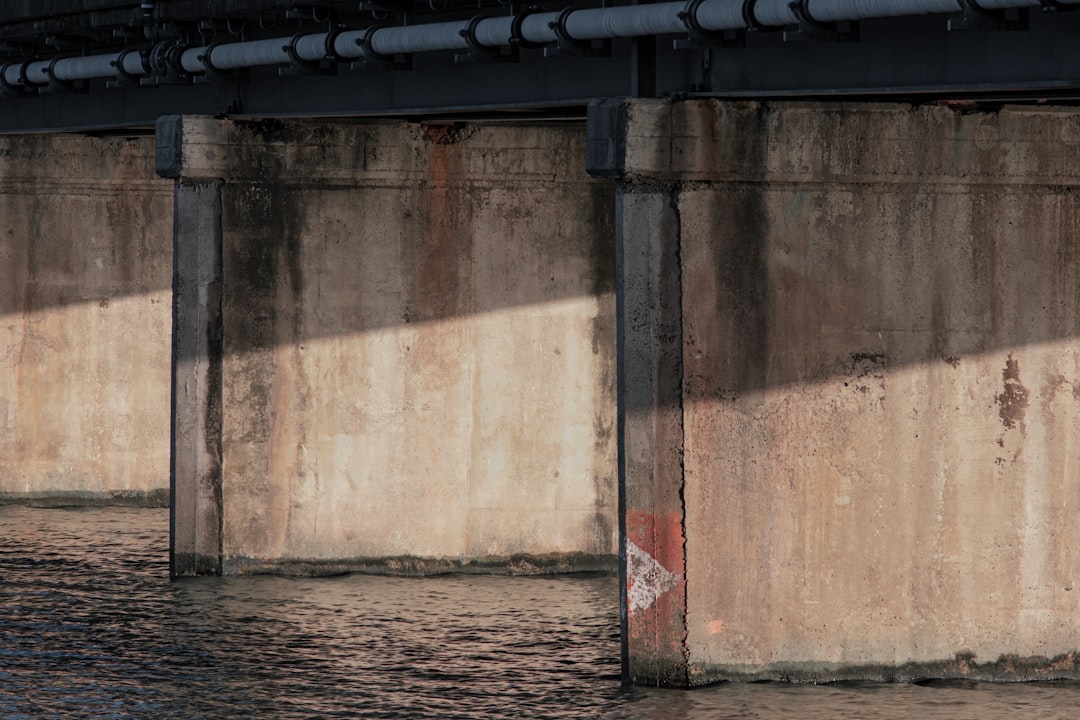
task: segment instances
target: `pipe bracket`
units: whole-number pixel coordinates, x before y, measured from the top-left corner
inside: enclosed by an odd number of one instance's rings
[[[13,62],[15,63],[8,63],[0,67],[0,97],[24,97],[29,95],[28,89],[25,83],[26,66],[28,63]],[[7,71],[11,68],[19,65],[19,75],[21,84],[16,84],[10,83],[7,79]]]
[[[48,78],[48,82],[38,87],[39,94],[52,95],[89,92],[88,83],[85,81],[66,81],[57,79],[55,70],[57,63],[68,58],[60,58],[58,57],[51,60],[44,72]]]
[[[767,31],[772,29],[758,21],[756,14],[756,10],[757,0],[743,0],[742,11],[743,18],[747,29],[753,31]]]
[[[959,14],[949,18],[947,25],[948,31],[992,30],[1025,31],[1029,29],[1029,13],[1027,8],[988,9],[981,6],[977,0],[959,0],[962,8]]]
[[[297,33],[292,37],[287,45],[283,48],[290,59],[289,65],[278,69],[278,77],[295,76],[324,75],[335,75],[337,67],[336,63],[332,63],[328,57],[316,60],[309,60],[301,57],[298,50],[298,43],[308,34],[304,33]],[[329,34],[324,48],[333,48]]]
[[[674,40],[673,47],[677,50],[702,50],[716,47],[729,48],[745,48],[746,31],[742,29],[735,29],[716,31],[706,29],[701,26],[698,20],[697,14],[701,4],[707,0],[691,0],[683,11],[677,15],[686,27],[688,34],[688,38]]]
[[[112,65],[116,70],[117,74],[115,78],[106,81],[106,87],[112,89],[132,88],[140,86],[140,77],[128,72],[125,67],[126,58],[133,54],[138,54],[144,75],[150,72],[146,56],[142,51],[128,48],[120,52]]]
[[[196,76],[192,76],[191,81],[197,84],[207,83],[228,77],[232,71],[220,69],[213,64],[212,57],[214,50],[223,43],[218,42],[214,42],[206,46],[205,51],[197,58],[201,62],[205,69],[204,73]]]
[[[370,27],[365,31],[363,38],[357,40],[357,44],[363,48],[363,56],[351,62],[349,66],[351,70],[388,70],[411,69],[411,56],[402,54],[391,56],[378,54],[373,48],[373,40],[376,33],[387,28],[385,25],[378,24]]]
[[[158,43],[151,48],[147,57],[147,65],[150,71],[148,75],[140,80],[140,85],[149,86],[187,84],[192,82],[192,76],[183,69],[181,62],[181,56],[188,46],[183,40],[170,40]]]
[[[859,23],[855,21],[841,21],[833,23],[826,23],[815,19],[809,11],[808,0],[793,0],[788,5],[798,18],[799,22],[799,30],[788,30],[783,32],[783,41],[788,42],[859,42]]]
[[[475,35],[479,23],[488,18],[480,15],[472,17],[467,26],[460,31],[460,35],[464,38],[469,47],[468,52],[454,54],[454,63],[493,62],[515,62],[519,59],[517,45],[503,46],[487,46],[480,43]]]
[[[533,4],[527,6],[524,10],[515,15],[511,24],[511,35],[509,40],[511,45],[527,49],[532,49],[544,47],[545,43],[538,43],[529,41],[524,37],[522,28],[523,24],[527,17],[540,11],[539,6]]]
[[[347,62],[350,60],[345,58],[338,53],[336,47],[337,41],[342,34],[351,30],[345,26],[341,26],[332,30],[327,34],[324,49],[326,59],[335,63],[342,63]]]
[[[611,39],[598,40],[580,40],[571,36],[566,27],[566,20],[578,9],[574,7],[567,7],[562,10],[553,22],[549,23],[549,27],[553,30],[557,38],[555,46],[546,46],[544,50],[544,57],[570,56],[575,57],[609,57],[611,53]]]

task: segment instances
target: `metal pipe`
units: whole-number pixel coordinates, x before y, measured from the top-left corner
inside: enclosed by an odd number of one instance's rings
[[[2,80],[5,85],[13,87],[21,85],[21,80],[22,64],[17,63],[13,63],[8,65],[4,66]]]
[[[686,32],[686,27],[679,15],[686,7],[686,2],[668,2],[659,4],[609,8],[576,10],[566,17],[565,28],[568,35],[574,39],[587,40],[669,34]]]
[[[856,20],[883,17],[959,12],[964,8],[961,0],[807,0],[807,14],[813,19],[820,22],[835,22],[845,20]],[[1009,0],[1014,7],[1025,0]],[[1040,0],[1034,0],[1037,6]]]
[[[209,68],[224,70],[288,63],[291,59],[288,50],[291,39],[275,38],[274,39],[237,43],[233,43],[188,49],[181,54],[180,61],[181,66],[186,72],[193,73],[205,72]]]
[[[363,46],[364,39],[367,34],[367,30],[359,31],[347,31],[342,33],[337,36],[334,42],[333,50],[336,55],[343,58],[357,58],[362,57],[365,53]]]
[[[512,35],[513,17],[499,17],[485,19],[478,22],[475,31],[475,36],[478,43],[488,47],[500,47],[508,44]]]
[[[796,12],[791,6],[790,0],[758,0],[753,7],[754,19],[763,26],[770,27],[777,27],[799,23],[799,18]]]
[[[530,43],[545,44],[557,41],[558,37],[553,27],[557,21],[560,13],[549,12],[547,13],[538,13],[527,15],[521,24],[521,33],[523,38]]]
[[[154,35],[154,22],[156,11],[156,2],[152,1],[140,2],[143,19],[143,31],[144,37],[148,40],[152,40]]]
[[[472,42],[491,49],[512,44],[515,22],[520,40],[541,45],[557,42],[562,32],[568,39],[585,41],[611,38],[686,33],[688,25],[709,31],[740,29],[746,25],[743,0],[706,0],[696,3],[679,0],[654,4],[533,13],[520,18],[502,17],[347,31],[335,34],[330,48],[331,35],[323,33],[245,42],[217,44],[183,50],[175,60],[177,70],[192,74],[289,63],[293,61],[314,62],[330,55],[345,59],[360,58],[369,52],[388,55],[467,49]],[[33,85],[114,77],[120,73],[135,77],[146,74],[143,52],[130,52],[9,64],[3,68],[3,80],[8,86]],[[805,0],[804,12],[811,20],[826,22],[956,12],[965,8],[965,0]],[[800,17],[791,0],[758,0],[753,5],[753,22],[765,28],[798,24]],[[972,4],[981,9],[992,10],[1042,6],[1042,0],[976,0]],[[1080,6],[1080,0],[1057,0],[1058,4]],[[143,3],[144,10],[154,3]]]
[[[53,76],[56,81],[75,81],[95,78],[117,74],[115,64],[118,59],[114,56],[92,56],[57,60],[53,68]]]
[[[696,11],[696,21],[699,27],[711,31],[742,29],[745,25],[745,19],[743,13],[743,3],[739,0],[725,2],[717,0],[699,4]]]
[[[468,43],[463,33],[467,30],[470,21],[457,21],[388,28],[378,30],[372,34],[371,47],[374,52],[380,55],[392,55],[405,53],[463,49],[468,48]]]

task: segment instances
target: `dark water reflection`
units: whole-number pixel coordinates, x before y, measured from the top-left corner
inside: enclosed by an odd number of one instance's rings
[[[243,717],[528,718],[697,719],[714,718],[884,718],[1071,718],[1080,706],[1080,685],[836,686],[730,685],[685,692],[622,690],[618,684],[617,589],[614,578],[508,578],[453,576],[418,580],[361,576],[309,579],[258,577],[167,582],[167,512],[126,509],[61,510],[0,507],[0,718],[228,718]]]

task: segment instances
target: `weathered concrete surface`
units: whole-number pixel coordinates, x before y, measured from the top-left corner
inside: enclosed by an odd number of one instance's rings
[[[221,404],[220,428],[208,417],[202,438],[221,433],[221,566],[224,572],[330,572],[354,569],[417,573],[476,568],[514,572],[611,568],[615,549],[615,468],[613,187],[589,179],[582,169],[584,132],[575,125],[452,126],[399,123],[235,123],[188,117],[159,124],[158,161],[161,171],[190,185],[221,178],[221,394],[197,402]],[[198,482],[198,472],[176,476],[177,486]],[[207,297],[200,304],[177,313],[211,312]]]
[[[190,182],[178,180],[175,186],[175,210],[173,268],[173,404],[170,475],[172,492],[170,572],[173,576],[221,573],[221,433],[222,413],[221,400],[223,349],[222,318],[222,279],[221,180]]]
[[[99,138],[61,135],[0,138],[0,501],[48,504],[160,504],[168,500],[170,283],[172,204],[171,183],[153,176],[153,138]]]
[[[628,539],[635,516],[676,525],[667,535],[685,545],[658,558],[675,579],[629,566],[631,591],[660,597],[649,609],[630,608],[630,627],[668,644],[632,644],[632,673],[638,682],[698,684],[725,679],[797,679],[967,677],[998,679],[1078,677],[1080,528],[1074,520],[1080,504],[1080,215],[1075,198],[1080,180],[1080,114],[1071,109],[1011,108],[989,114],[964,114],[942,107],[717,103],[634,103],[629,108],[622,189],[623,315],[660,315],[648,348],[626,348],[627,375],[665,379],[680,365],[680,396],[626,394]],[[648,240],[668,254],[638,268],[626,248],[644,247]],[[681,302],[658,305],[653,285],[680,292]],[[657,463],[654,458],[681,451],[682,462]],[[681,357],[670,357],[674,332],[681,341]],[[668,238],[671,214],[678,218],[677,239]],[[656,611],[669,593],[676,608]],[[635,470],[635,446],[648,467]]]
[[[628,576],[626,635],[634,679],[642,684],[685,685],[686,604],[683,495],[681,485],[670,480],[682,476],[683,451],[682,356],[682,292],[678,245],[680,236],[679,210],[663,192],[624,192],[620,193],[619,206],[622,230],[620,253],[623,298],[628,298],[621,316],[620,407],[624,437],[622,478],[625,508],[625,552]]]

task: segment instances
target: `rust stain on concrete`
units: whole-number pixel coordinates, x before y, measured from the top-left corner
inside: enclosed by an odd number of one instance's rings
[[[421,128],[421,135],[424,141],[436,145],[455,145],[470,137],[476,130],[464,123],[422,123]]]
[[[1021,382],[1019,361],[1014,359],[1011,353],[1007,359],[1005,367],[1002,372],[1004,387],[1002,392],[996,398],[999,405],[999,416],[1006,429],[1013,429],[1019,421],[1022,425],[1029,402],[1029,392]]]
[[[686,590],[685,544],[682,513],[655,513],[631,508],[626,515],[627,564],[628,638],[634,655],[643,659],[635,663],[633,673],[639,683],[648,677],[654,683],[660,680],[669,683],[677,678],[685,683],[687,633],[685,624]]]

